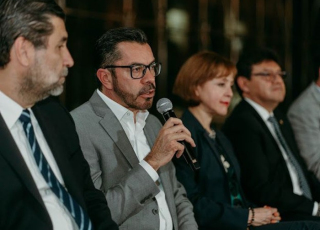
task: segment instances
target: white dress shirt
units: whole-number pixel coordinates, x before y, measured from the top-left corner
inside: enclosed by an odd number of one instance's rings
[[[267,126],[272,135],[277,143],[280,149],[287,166],[291,180],[293,188],[293,193],[298,195],[302,195],[304,193],[303,192],[300,186],[298,177],[296,169],[294,167],[290,161],[287,154],[285,150],[281,144],[276,134],[275,128],[273,127],[272,123],[268,121],[269,116],[274,116],[273,112],[269,113],[266,109],[252,100],[248,98],[244,98],[256,111],[260,116]],[[315,216],[317,213],[318,207],[318,203],[314,201],[313,215]]]
[[[8,128],[11,133],[16,144],[32,176],[51,219],[54,230],[78,230],[78,227],[70,213],[57,197],[52,191],[43,177],[36,163],[28,140],[26,136],[22,125],[19,118],[23,110],[22,107],[10,98],[0,91],[0,112]],[[64,182],[59,169],[37,121],[31,109],[29,109],[31,117],[31,120],[37,140],[44,155],[60,183],[64,186]],[[5,200],[5,197],[1,198]]]
[[[145,121],[149,115],[149,111],[139,111],[136,116],[136,122],[134,122],[134,116],[133,112],[127,109],[114,101],[110,99],[98,90],[96,91],[101,98],[113,112],[121,124],[132,146],[141,165],[155,182],[158,180],[160,183],[159,187],[160,191],[155,197],[157,201],[159,209],[160,226],[159,230],[172,230],[173,228],[172,220],[171,216],[165,197],[165,195],[161,181],[157,173],[144,159],[150,152],[150,146],[149,146],[143,129],[145,125]]]

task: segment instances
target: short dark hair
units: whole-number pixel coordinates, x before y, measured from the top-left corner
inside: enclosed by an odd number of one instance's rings
[[[279,58],[275,51],[265,47],[256,47],[245,51],[241,54],[238,61],[236,65],[237,69],[237,75],[235,80],[235,84],[238,92],[241,96],[242,95],[242,91],[239,87],[237,83],[237,78],[240,76],[250,79],[251,77],[252,66],[263,62],[266,61],[273,61],[277,63],[280,66]]]
[[[208,51],[202,51],[191,56],[182,66],[177,76],[173,89],[173,93],[177,95],[183,99],[189,106],[195,106],[199,105],[200,101],[195,93],[197,86],[201,86],[206,83],[206,82],[215,78],[219,78],[228,76],[231,74],[235,77],[237,71],[235,65],[228,59],[214,52]]]
[[[52,34],[54,29],[49,17],[50,16],[56,16],[64,20],[65,20],[65,14],[59,5],[53,0],[1,0],[0,3],[0,68],[4,68],[10,61],[10,51],[15,40],[21,36],[28,40],[33,44],[35,48],[45,48],[47,45],[47,37]]]
[[[121,54],[118,49],[117,45],[122,42],[135,42],[140,44],[144,44],[148,43],[148,39],[143,31],[137,28],[119,27],[121,28],[110,29],[99,38],[96,43],[95,48],[95,63],[96,69],[103,68],[108,65],[113,65],[117,60],[121,59]],[[98,79],[99,88],[101,87],[101,83]]]

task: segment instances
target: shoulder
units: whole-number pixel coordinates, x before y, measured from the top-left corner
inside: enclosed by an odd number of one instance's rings
[[[230,115],[226,120],[224,124],[222,129],[224,133],[227,130],[234,129],[238,129],[236,128],[246,126],[249,124],[253,124],[255,121],[255,112],[257,116],[259,116],[257,113],[250,104],[243,100],[233,109],[233,110]]]
[[[34,106],[34,110],[41,116],[45,116],[48,120],[48,118],[52,119],[51,121],[59,120],[64,123],[65,119],[70,120],[71,118],[69,111],[62,105],[57,97],[48,97],[48,98],[44,100],[39,102]]]
[[[74,120],[81,120],[86,119],[86,117],[90,115],[90,114],[94,112],[93,111],[91,106],[89,102],[89,101],[86,102],[73,110],[70,112],[72,117],[73,117]]]
[[[304,90],[292,104],[289,109],[288,112],[288,114],[289,116],[294,113],[299,113],[300,115],[301,110],[312,110],[316,108],[315,103],[316,103],[313,94],[316,89],[314,83],[312,83],[308,88]],[[317,91],[316,93],[318,93]]]
[[[77,137],[75,129],[75,125],[73,120],[68,110],[59,102],[58,98],[54,97],[50,97],[38,103],[32,108],[38,121],[41,127],[46,130],[52,132],[56,132],[62,138],[66,140],[71,143],[77,143]]]

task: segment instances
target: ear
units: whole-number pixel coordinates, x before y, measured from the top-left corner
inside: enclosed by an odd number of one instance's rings
[[[200,85],[198,85],[195,87],[195,91],[194,92],[196,97],[199,97],[199,92],[202,90]]]
[[[199,91],[200,89],[198,85],[197,85],[194,90],[194,96],[195,94],[198,98],[199,96]]]
[[[238,76],[238,78],[236,80],[238,85],[241,90],[245,93],[249,92],[249,89],[248,84],[250,81],[250,80],[243,76]]]
[[[112,78],[112,73],[107,69],[100,69],[102,68],[98,69],[96,74],[97,76],[97,77],[104,87],[108,89],[113,89]]]
[[[26,67],[30,65],[34,60],[35,53],[35,49],[34,45],[23,37],[18,37],[15,41],[12,48],[12,58],[16,59],[20,64]]]

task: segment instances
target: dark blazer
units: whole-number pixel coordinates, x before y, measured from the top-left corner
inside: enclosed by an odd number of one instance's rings
[[[221,162],[219,153],[214,142],[208,135],[206,131],[194,116],[187,110],[186,110],[181,118],[184,124],[189,130],[196,144],[196,155],[200,165],[200,170],[195,173],[189,166],[182,157],[178,159],[173,157],[173,161],[176,167],[176,172],[178,180],[185,186],[188,197],[194,205],[195,216],[200,229],[234,229],[245,230],[247,226],[248,214],[248,209],[240,208],[235,208],[231,206],[230,195],[227,175]],[[216,141],[219,141],[230,159],[230,163],[233,167],[236,173],[237,178],[240,184],[240,169],[230,143],[221,132],[217,131]],[[248,202],[244,199],[245,206],[249,206]]]
[[[312,201],[303,196],[294,194],[290,176],[284,159],[276,142],[265,123],[260,116],[250,104],[243,99],[236,107],[225,123],[222,130],[232,143],[241,166],[242,176],[242,184],[247,197],[260,206],[267,205],[277,207],[280,212],[283,219],[294,216],[298,219],[307,219],[311,216],[314,205],[314,201]],[[300,156],[289,121],[278,110],[274,111],[275,116],[279,121],[281,131],[288,145],[300,164],[305,174],[311,188],[314,200],[320,201],[320,184],[313,174],[308,171],[303,160]]]
[[[36,104],[32,109],[37,119],[48,144],[53,154],[61,173],[68,191],[73,197],[88,213],[96,230],[107,230],[119,229],[113,221],[106,201],[102,193],[94,188],[90,175],[89,167],[82,154],[72,118],[66,110],[54,98],[49,98]],[[53,228],[50,218],[34,181],[12,136],[0,113],[0,185],[0,229],[17,230],[23,230],[27,229],[38,230],[49,230]]]

